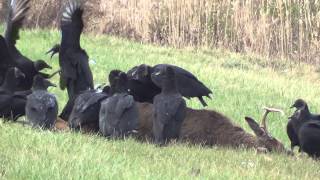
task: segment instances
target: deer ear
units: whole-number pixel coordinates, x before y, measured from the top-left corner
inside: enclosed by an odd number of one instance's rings
[[[253,131],[256,135],[256,136],[260,137],[264,135],[265,133],[264,131],[254,119],[250,117],[245,117],[245,119],[248,124]]]

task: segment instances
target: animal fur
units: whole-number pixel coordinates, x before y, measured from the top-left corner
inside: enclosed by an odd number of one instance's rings
[[[289,153],[284,147],[282,143],[275,139],[270,140],[260,137],[259,137],[247,132],[242,128],[236,125],[227,117],[220,113],[213,110],[198,110],[187,108],[186,117],[182,125],[180,133],[180,140],[184,142],[188,142],[192,144],[199,144],[209,146],[218,146],[236,148],[244,147],[247,148],[253,148],[258,150],[263,149],[267,151],[278,152],[282,152]],[[153,118],[152,109],[152,104],[146,103],[137,103],[139,114],[140,121],[139,124],[140,126],[136,135],[137,139],[144,141],[148,140],[149,142],[152,138],[152,122]],[[88,128],[86,128],[86,132],[88,132]]]

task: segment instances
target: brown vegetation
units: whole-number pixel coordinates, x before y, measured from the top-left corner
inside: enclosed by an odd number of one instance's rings
[[[237,52],[252,52],[271,57],[281,57],[307,61],[314,63],[319,59],[320,37],[320,4],[316,1],[277,0],[267,1],[258,0],[254,1],[230,0],[221,1],[217,0],[204,1],[202,0],[87,0],[85,17],[86,27],[86,31],[93,31],[99,33],[104,33],[121,36],[140,41],[172,45],[177,47],[186,46],[200,46],[228,48]],[[26,24],[30,27],[54,27],[58,26],[59,12],[64,1],[60,0],[31,0],[31,11]],[[1,1],[0,10],[2,19],[5,12],[3,4],[7,1]]]

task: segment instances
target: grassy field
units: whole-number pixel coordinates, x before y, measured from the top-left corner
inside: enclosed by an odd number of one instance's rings
[[[69,132],[57,133],[36,130],[16,124],[0,122],[0,179],[191,179],[195,178],[200,179],[315,179],[320,177],[320,164],[305,156],[290,157],[276,154],[258,155],[252,150],[218,148],[220,147],[206,148],[181,144],[175,144],[169,147],[159,148],[151,144],[142,144],[132,139],[121,141],[111,141],[98,136],[92,136]],[[284,61],[270,61],[254,56],[233,54],[222,50],[192,49],[193,48],[177,49],[141,44],[106,36],[97,36],[88,34],[83,36],[81,43],[90,56],[92,70],[96,84],[105,83],[110,70],[115,69],[127,70],[136,65],[143,63],[151,64],[166,63],[178,65],[192,72],[209,87],[214,91],[213,100],[206,99],[209,105],[208,109],[214,109],[225,114],[247,130],[250,131],[243,117],[249,115],[257,119],[261,119],[263,105],[281,108],[286,112],[285,116],[274,114],[269,116],[269,130],[289,148],[289,141],[286,135],[285,129],[287,118],[292,111],[289,107],[295,99],[301,97],[308,101],[313,112],[319,112],[320,100],[318,95],[320,76],[317,67],[304,64],[297,65],[288,63]],[[44,53],[60,40],[60,34],[56,31],[35,31],[23,31],[18,46],[24,54],[33,59],[44,59],[56,69],[58,69],[57,56],[51,60]],[[66,101],[66,93],[58,89],[50,88],[51,92],[57,95],[61,108]],[[195,108],[202,108],[197,100],[188,101],[188,106]],[[53,81],[57,83],[58,76]]]

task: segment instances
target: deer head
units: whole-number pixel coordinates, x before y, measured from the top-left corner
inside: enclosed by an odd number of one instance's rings
[[[249,117],[245,117],[246,122],[248,123],[250,127],[253,131],[257,137],[258,141],[258,148],[264,149],[269,152],[283,152],[290,153],[279,140],[273,137],[269,132],[267,128],[267,115],[271,112],[278,112],[282,114],[284,114],[284,112],[282,110],[273,108],[265,107],[262,108],[266,111],[264,112],[261,122],[260,126],[253,118]]]

